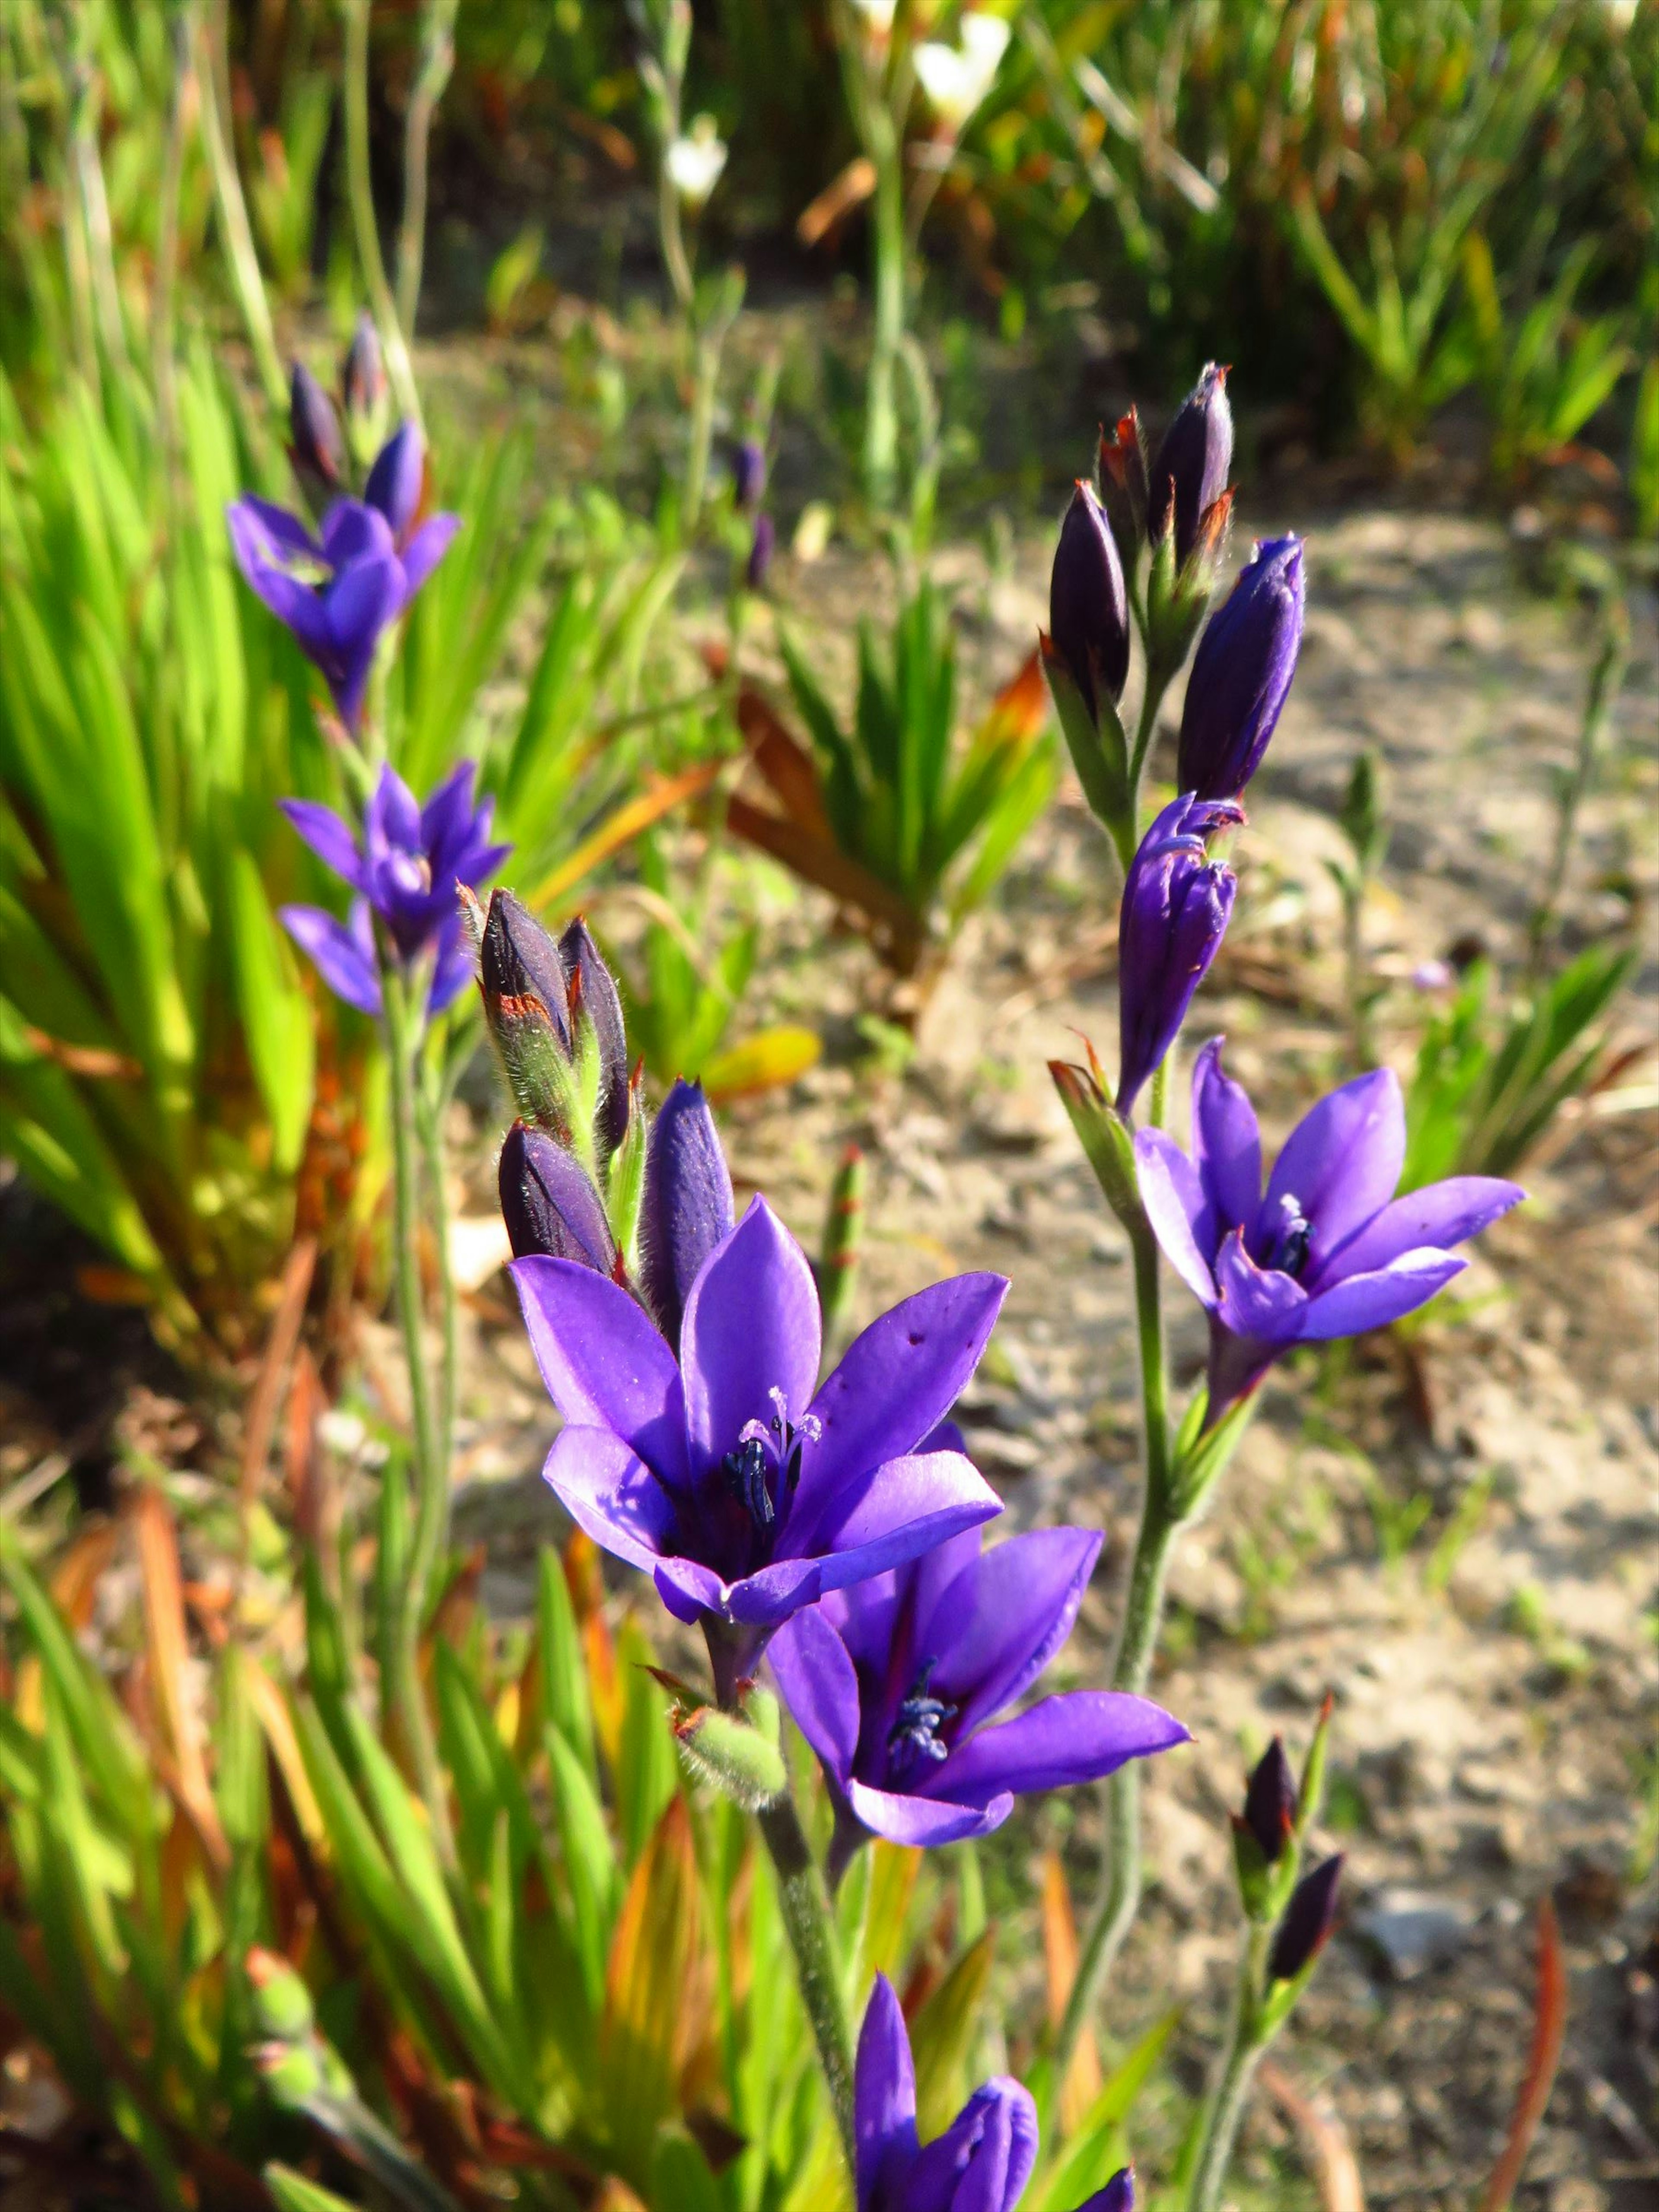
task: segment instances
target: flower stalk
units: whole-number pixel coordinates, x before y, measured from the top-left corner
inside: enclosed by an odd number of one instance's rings
[[[454,56],[453,33],[459,0],[427,0],[422,10],[420,60],[405,118],[404,202],[398,249],[397,307],[399,326],[412,336],[415,331],[422,278],[427,216],[429,146],[433,121],[453,70]]]
[[[369,162],[368,74],[369,0],[341,0],[346,36],[343,89],[345,124],[347,186],[356,243],[366,288],[384,348],[386,368],[400,412],[418,424],[422,419],[419,396],[403,325],[386,273],[375,218]]]

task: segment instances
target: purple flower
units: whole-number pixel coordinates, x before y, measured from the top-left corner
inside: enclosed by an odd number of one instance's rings
[[[1209,858],[1206,840],[1243,822],[1243,811],[1234,802],[1205,802],[1188,793],[1161,811],[1143,839],[1127,870],[1120,911],[1119,949],[1121,1060],[1116,1111],[1127,1119],[1142,1088],[1161,1065],[1181,1028],[1196,990],[1219,949],[1233,907],[1237,879],[1226,862]]]
[[[1152,463],[1148,478],[1148,529],[1154,545],[1163,541],[1173,518],[1176,567],[1184,566],[1197,544],[1202,517],[1226,491],[1232,456],[1233,434],[1231,412],[1225,392],[1226,368],[1210,363],[1169,426]]]
[[[757,439],[744,438],[737,444],[732,455],[733,498],[738,511],[746,515],[757,514],[766,486],[768,471],[764,447]]]
[[[1069,674],[1096,727],[1100,722],[1099,693],[1103,689],[1115,706],[1127,682],[1129,653],[1129,621],[1126,586],[1118,550],[1104,510],[1091,486],[1079,480],[1066,514],[1051,572],[1048,650]]]
[[[866,1329],[820,1389],[820,1304],[806,1255],[759,1197],[738,1224],[712,1246],[688,1287],[675,1350],[627,1291],[579,1262],[546,1256],[517,1260],[512,1269],[541,1375],[565,1423],[547,1460],[546,1477],[575,1520],[599,1545],[648,1573],[677,1619],[704,1624],[717,1664],[747,1672],[779,1623],[829,1591],[883,1572],[995,1514],[1000,1502],[963,1454],[926,1443],[972,1374],[1007,1289],[1001,1277],[970,1273],[909,1297]]]
[[[1012,2212],[1030,2178],[1038,2150],[1036,2106],[1029,2092],[1012,2077],[996,2076],[977,2089],[944,2134],[921,2147],[917,2134],[915,2075],[908,2037],[899,2001],[885,1976],[876,1975],[859,2040],[854,2087],[856,2212]]]
[[[1294,1344],[1348,1337],[1395,1321],[1429,1301],[1466,1264],[1448,1250],[1484,1229],[1525,1196],[1515,1183],[1485,1176],[1459,1176],[1395,1197],[1407,1146],[1404,1109],[1397,1078],[1387,1069],[1360,1076],[1317,1103],[1286,1139],[1262,1196],[1261,1140],[1255,1114],[1242,1088],[1223,1073],[1219,1039],[1200,1054],[1193,1076],[1193,1158],[1161,1130],[1141,1130],[1134,1139],[1139,1193],[1164,1253],[1211,1316],[1208,1425],[1258,1385],[1273,1363]]]
[[[756,519],[750,548],[745,568],[745,584],[750,591],[758,592],[763,588],[775,552],[776,544],[775,526],[769,514],[762,512]]]
[[[976,1528],[795,1616],[771,1644],[771,1659],[790,1712],[823,1764],[850,1844],[861,1829],[906,1845],[938,1844],[989,1833],[1008,1817],[1015,1795],[1099,1779],[1127,1762],[1188,1740],[1188,1731],[1156,1705],[1132,1695],[1090,1690],[1049,1696],[1012,1719],[995,1721],[1030,1688],[1068,1637],[1102,1543],[1098,1532],[1064,1528],[1022,1534],[982,1553]]]
[[[1177,755],[1177,782],[1205,799],[1237,798],[1255,773],[1276,727],[1292,682],[1302,635],[1305,590],[1301,541],[1292,536],[1260,543],[1200,638],[1185,696]]]
[[[696,1278],[712,1252],[733,1231],[735,1214],[732,1182],[714,1121],[700,1085],[679,1079],[672,1086],[652,1126],[647,1158],[641,1218],[641,1276],[646,1302],[671,1343],[678,1341],[685,1304]]]
[[[379,504],[341,498],[329,509],[316,538],[296,516],[269,501],[248,495],[227,509],[234,555],[250,588],[293,634],[301,648],[323,673],[342,720],[355,732],[360,718],[365,690],[382,634],[400,617],[443,554],[459,524],[457,516],[440,514],[405,537]],[[389,470],[381,489],[389,504],[404,513],[398,471]]]
[[[281,919],[340,999],[371,1015],[381,1012],[381,996],[371,916],[379,918],[398,959],[407,968],[430,956],[433,968],[427,1009],[433,1016],[447,1007],[471,979],[472,959],[457,908],[457,884],[475,885],[488,877],[511,848],[488,842],[494,801],[472,806],[473,763],[465,763],[431,794],[422,809],[391,767],[384,767],[365,811],[361,847],[348,824],[325,805],[299,799],[282,801],[283,811],[308,845],[357,894],[345,924],[321,908],[293,904],[282,909]]]

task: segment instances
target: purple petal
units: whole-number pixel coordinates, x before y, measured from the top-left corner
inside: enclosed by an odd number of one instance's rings
[[[665,1606],[676,1619],[687,1625],[696,1625],[705,1613],[722,1613],[726,1591],[719,1576],[700,1563],[678,1557],[662,1560],[653,1571],[655,1585]]]
[[[1463,1260],[1431,1248],[1401,1254],[1380,1270],[1353,1275],[1309,1300],[1299,1335],[1304,1340],[1319,1341],[1352,1335],[1390,1323],[1426,1303],[1468,1265]]]
[[[1007,1819],[1015,1801],[1008,1792],[992,1797],[983,1807],[970,1806],[878,1790],[852,1778],[844,1786],[848,1805],[861,1826],[873,1833],[905,1847],[933,1848],[989,1834]]]
[[[317,590],[256,553],[246,556],[233,533],[234,546],[246,581],[266,607],[293,634],[305,653],[315,662],[325,662],[332,652],[332,636],[324,601]]]
[[[1078,2212],[1134,2212],[1135,2195],[1133,2168],[1126,2166],[1112,2178],[1103,2190],[1094,2195],[1078,2209]]]
[[[562,1430],[546,1459],[543,1475],[580,1528],[604,1549],[647,1572],[654,1571],[662,1553],[676,1541],[676,1521],[672,1503],[644,1462],[608,1428],[573,1425]]]
[[[684,1378],[687,1431],[693,1468],[700,1474],[712,1469],[738,1444],[742,1430],[751,1420],[769,1424],[777,1410],[771,1392],[781,1391],[790,1419],[798,1421],[811,1402],[820,1358],[821,1320],[816,1286],[805,1255],[763,1200],[757,1196],[736,1229],[714,1250],[702,1267],[687,1299],[681,1337],[681,1365]]]
[[[464,852],[474,829],[475,813],[472,796],[476,763],[465,760],[431,792],[419,812],[418,842],[430,860],[434,882],[454,872],[455,862]]]
[[[991,1518],[1002,1510],[1000,1501],[966,1458],[950,1452],[896,1458],[878,1469],[851,1508],[821,1528],[815,1538],[825,1590],[842,1588],[921,1555],[947,1538]]]
[[[933,1285],[897,1304],[861,1333],[814,1399],[811,1410],[822,1424],[823,1436],[807,1452],[790,1521],[805,1540],[843,1484],[867,1474],[884,1462],[914,1452],[953,1405],[977,1365],[1009,1286],[1006,1279],[991,1273],[969,1273]]]
[[[440,932],[428,1003],[428,1018],[434,1018],[447,1009],[476,980],[477,964],[471,941],[456,915]]]
[[[410,789],[389,763],[383,764],[365,811],[365,836],[368,852],[374,859],[392,852],[408,856],[422,852],[421,810]]]
[[[404,420],[384,444],[372,465],[364,489],[364,501],[385,517],[395,541],[403,541],[419,508],[424,484],[425,455],[421,433],[414,422]]]
[[[362,860],[352,830],[333,811],[316,802],[295,799],[279,801],[279,806],[301,838],[330,869],[360,893],[365,889]]]
[[[416,531],[403,551],[404,605],[411,602],[447,550],[461,525],[459,515],[446,513],[434,515]]]
[[[753,1627],[774,1627],[817,1601],[823,1586],[824,1567],[823,1561],[794,1559],[778,1560],[736,1581],[726,1589],[721,1609],[729,1619]]]
[[[378,1017],[381,1010],[380,986],[372,952],[366,953],[360,935],[323,909],[304,905],[288,905],[279,909],[279,918],[293,939],[308,954],[330,989],[343,1001],[367,1014]]]
[[[321,560],[323,550],[303,520],[270,501],[249,494],[231,503],[225,511],[235,556],[246,576],[251,564],[301,559]]]
[[[328,653],[317,655],[331,685],[338,713],[349,728],[356,728],[380,637],[399,611],[402,602],[401,578],[394,560],[366,560],[344,571],[331,587],[323,604],[328,630]]]
[[[1158,1243],[1187,1285],[1206,1309],[1214,1308],[1218,1292],[1208,1255],[1215,1250],[1218,1224],[1194,1167],[1168,1133],[1157,1128],[1137,1131],[1133,1142],[1139,1195]]]
[[[735,1220],[731,1179],[713,1116],[700,1085],[678,1079],[668,1091],[650,1128],[641,1214],[640,1278],[647,1304],[671,1343],[680,1342],[685,1302],[700,1270],[718,1245],[732,1232]],[[499,914],[503,987],[520,991],[531,988],[547,1003],[556,1025],[562,1025],[567,1000],[562,979],[556,1004],[548,1000],[555,969],[563,977],[560,952],[508,893],[493,898],[483,950],[486,987],[492,976],[491,939]]]
[[[1234,1334],[1267,1346],[1289,1344],[1300,1335],[1309,1299],[1300,1284],[1286,1273],[1260,1268],[1245,1250],[1242,1232],[1234,1230],[1224,1242],[1215,1270],[1219,1293],[1216,1312],[1222,1327]]]
[[[1310,1288],[1311,1293],[1355,1275],[1381,1269],[1406,1252],[1428,1248],[1450,1249],[1479,1233],[1525,1198],[1522,1187],[1499,1178],[1460,1176],[1409,1193],[1390,1202],[1332,1256]]]
[[[965,1577],[942,1594],[943,1601],[930,1618],[917,1609],[916,1650],[928,1657],[937,1656],[932,1692],[959,1705],[954,1732],[959,1741],[1022,1695],[1066,1642],[1103,1540],[1099,1533],[1072,1527],[1029,1532],[985,1551],[970,1583]]]
[[[386,518],[374,508],[353,499],[343,499],[336,502],[324,518],[321,532],[322,550],[330,565],[339,571],[361,562],[396,561],[394,538]]]
[[[1316,1103],[1289,1135],[1270,1176],[1252,1243],[1260,1254],[1262,1240],[1275,1236],[1282,1216],[1281,1198],[1292,1198],[1311,1228],[1306,1272],[1311,1273],[1394,1196],[1403,1164],[1406,1140],[1404,1109],[1398,1079],[1385,1068],[1357,1078]]]
[[[915,2080],[908,2037],[896,1995],[884,1975],[876,1975],[860,2034],[854,2069],[854,2105],[857,2204],[860,2212],[890,2204],[916,2154]]]
[[[1163,1709],[1146,1698],[1114,1692],[1080,1691],[1048,1697],[1012,1721],[983,1729],[928,1771],[924,1781],[927,1795],[957,1803],[982,1805],[1004,1790],[1016,1795],[1080,1784],[1108,1776],[1132,1759],[1155,1754],[1190,1739],[1188,1730]]]
[[[1193,1156],[1206,1196],[1214,1209],[1219,1232],[1233,1228],[1251,1229],[1260,1211],[1262,1192],[1262,1161],[1261,1136],[1255,1111],[1243,1087],[1225,1074],[1222,1066],[1223,1039],[1213,1039],[1203,1048],[1195,1062],[1192,1085]]]
[[[617,1285],[579,1262],[533,1255],[510,1264],[534,1355],[552,1401],[567,1423],[610,1429],[675,1489],[687,1481],[680,1379],[670,1350],[635,1301]]]
[[[902,2199],[904,2212],[1012,2212],[1028,2181],[1038,2150],[1036,2106],[1029,2092],[1010,2076],[994,2077],[976,2090],[946,2132],[922,2148],[907,2179]]]
[[[769,1657],[785,1702],[797,1727],[837,1783],[844,1786],[851,1771],[860,1724],[858,1677],[845,1647],[819,1607],[798,1613],[783,1626],[769,1646]]]

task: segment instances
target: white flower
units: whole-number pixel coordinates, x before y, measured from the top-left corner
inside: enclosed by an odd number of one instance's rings
[[[915,72],[929,106],[953,134],[959,132],[989,94],[1010,40],[1009,25],[1000,17],[972,11],[960,20],[961,48],[930,41],[917,47],[915,57]]]
[[[678,137],[670,143],[665,155],[666,173],[685,207],[695,213],[707,204],[723,171],[727,157],[727,148],[719,136],[713,117],[704,112],[695,118],[689,134]]]

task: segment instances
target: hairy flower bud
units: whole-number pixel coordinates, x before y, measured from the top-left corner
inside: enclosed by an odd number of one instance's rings
[[[1249,1778],[1243,1818],[1269,1866],[1278,1862],[1295,1830],[1297,1815],[1297,1793],[1281,1738],[1276,1735]]]
[[[680,1080],[671,1088],[653,1126],[646,1163],[641,1227],[641,1277],[647,1301],[669,1342],[678,1341],[685,1298],[705,1258],[733,1228],[735,1217],[732,1182],[714,1120],[700,1085]]]
[[[557,944],[512,891],[498,889],[492,893],[479,938],[479,978],[486,1024],[498,1052],[510,1093],[519,1113],[568,1141],[572,1118],[568,980]]]
[[[1235,802],[1204,802],[1186,795],[1159,814],[1130,862],[1121,905],[1119,934],[1121,1057],[1116,1114],[1127,1119],[1142,1087],[1163,1062],[1184,1019],[1197,987],[1216,955],[1230,919],[1237,888],[1236,878],[1226,862],[1210,859],[1207,840],[1244,819]]]
[[[520,1121],[514,1123],[504,1144],[498,1171],[501,1211],[514,1257],[522,1258],[536,1254],[573,1261],[609,1275],[614,1271],[615,1248],[599,1193],[578,1161],[547,1133]]]
[[[1198,542],[1202,518],[1224,494],[1232,459],[1233,425],[1225,389],[1227,369],[1211,362],[1166,430],[1152,466],[1149,483],[1148,528],[1153,544],[1160,544],[1173,525],[1176,568],[1184,567]]]
[[[1344,1855],[1337,1854],[1325,1860],[1297,1884],[1273,1940],[1267,1968],[1270,1982],[1293,1982],[1312,1964],[1328,1941],[1334,1925]]]
[[[1102,498],[1125,569],[1132,568],[1146,535],[1149,505],[1149,486],[1145,451],[1137,410],[1133,405],[1109,433],[1103,432],[1099,445],[1099,477]]]
[[[1203,633],[1187,685],[1178,747],[1177,782],[1203,799],[1236,799],[1254,775],[1276,727],[1294,676],[1302,632],[1305,590],[1301,541],[1293,536],[1260,544]]]
[[[303,364],[295,362],[291,371],[289,417],[289,457],[298,480],[315,507],[319,508],[346,489],[346,451],[339,420],[326,392]]]
[[[599,1058],[599,1092],[594,1120],[595,1146],[601,1158],[608,1158],[621,1143],[628,1125],[629,1109],[629,1068],[623,1014],[616,982],[584,921],[578,916],[562,933],[557,949],[569,988],[569,1024],[573,1046],[580,1045],[580,1024],[584,1018],[591,1025]]]
[[[369,471],[364,490],[364,502],[384,514],[397,545],[404,545],[418,516],[424,500],[426,473],[426,449],[419,428],[411,421],[403,421],[381,448]]]
[[[1102,504],[1090,486],[1079,480],[1064,520],[1051,573],[1049,629],[1053,649],[1070,675],[1093,721],[1100,723],[1102,691],[1115,707],[1127,678],[1130,635],[1126,586],[1116,544]]]

